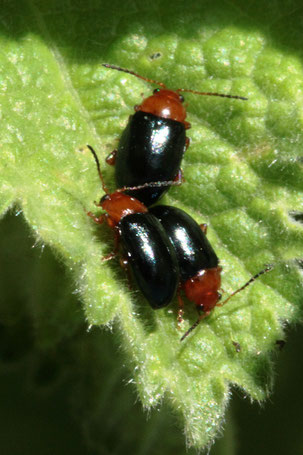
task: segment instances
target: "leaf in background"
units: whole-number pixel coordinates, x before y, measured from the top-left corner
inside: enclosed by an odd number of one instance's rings
[[[295,1],[289,17],[289,5],[283,9],[279,3],[269,9],[252,6],[228,8],[213,2],[200,5],[195,2],[139,2],[121,3],[115,0],[110,2],[55,2],[5,2],[2,11],[0,86],[1,117],[0,206],[3,213],[17,202],[38,241],[50,245],[70,269],[83,300],[88,323],[92,325],[109,324],[117,315],[120,341],[143,405],[148,408],[159,403],[164,395],[179,416],[184,419],[188,444],[203,447],[211,442],[220,427],[233,383],[259,401],[267,396],[272,380],[271,351],[276,340],[283,336],[283,321],[297,321],[301,315],[302,283],[294,259],[302,257],[303,233],[301,225],[287,214],[291,211],[302,212],[302,87],[303,73],[299,55],[292,49],[299,41],[298,24],[289,38],[284,30],[291,17],[296,25]],[[94,162],[90,155],[79,151],[87,143],[93,145],[104,158],[115,146],[134,104],[139,104],[141,93],[149,94],[152,88],[131,76],[101,68],[101,62],[115,63],[166,83],[170,87],[180,87],[237,94],[249,97],[248,102],[187,95],[190,145],[183,164],[186,183],[180,188],[170,189],[165,202],[184,208],[200,222],[208,222],[209,238],[221,260],[224,271],[223,286],[227,294],[236,289],[268,262],[276,264],[275,270],[236,297],[225,307],[216,309],[183,344],[179,342],[180,334],[176,327],[176,304],[156,312],[152,311],[136,290],[129,293],[124,275],[116,262],[102,264],[101,257],[111,250],[111,234],[103,226],[97,230],[86,216],[86,210],[95,210],[93,203],[102,194]],[[194,309],[188,305],[186,328],[197,318]],[[112,170],[106,169],[106,181],[113,183]],[[270,36],[267,26],[275,18]],[[241,351],[236,351],[234,343],[240,343]]]

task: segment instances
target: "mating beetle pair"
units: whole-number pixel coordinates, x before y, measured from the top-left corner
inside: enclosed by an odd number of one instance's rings
[[[107,162],[115,165],[116,184],[121,188],[110,194],[105,185],[98,158],[92,147],[88,146],[95,158],[102,186],[105,193],[98,204],[106,213],[98,217],[88,213],[99,224],[105,220],[114,231],[116,243],[114,254],[117,254],[118,244],[122,245],[123,254],[142,293],[154,309],[162,308],[168,305],[177,293],[179,302],[179,322],[183,319],[183,301],[179,291],[184,291],[187,298],[195,303],[199,314],[198,319],[182,337],[182,341],[218,303],[221,297],[219,291],[221,284],[221,268],[217,257],[206,236],[206,225],[199,226],[196,221],[182,210],[174,207],[160,205],[150,208],[172,184],[180,184],[182,179],[180,168],[182,157],[189,143],[184,131],[191,126],[186,120],[186,111],[183,105],[183,96],[179,93],[186,91],[202,95],[209,95],[240,99],[247,99],[237,96],[199,92],[183,89],[169,90],[161,83],[141,76],[131,71],[105,64],[106,67],[129,73],[149,82],[159,84],[161,88],[154,91],[153,95],[143,100],[141,106],[135,106],[136,113],[132,116],[120,140],[119,148],[108,157]],[[246,284],[236,291],[221,304],[226,303],[230,297],[244,288],[262,274],[271,269],[270,265],[250,279]]]

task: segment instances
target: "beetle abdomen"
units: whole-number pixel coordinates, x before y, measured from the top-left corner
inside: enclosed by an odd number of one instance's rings
[[[158,218],[165,230],[175,250],[177,256],[181,279],[183,281],[193,277],[200,271],[217,267],[219,261],[209,241],[199,225],[192,217],[182,210],[177,208],[163,205],[159,205],[150,209],[150,212]]]
[[[119,188],[126,186],[136,186],[150,182],[163,181],[170,181],[174,179],[178,173],[185,149],[185,145],[186,137],[184,124],[174,120],[161,118],[152,114],[138,111],[130,119],[128,124],[121,137],[117,153],[115,169],[116,183]],[[141,190],[129,191],[128,193],[148,206],[157,201],[169,187],[161,187],[159,188],[148,188]]]
[[[170,303],[175,296],[179,279],[177,260],[175,252],[159,220],[154,216],[148,213],[129,214],[120,221],[119,226],[124,253],[140,290],[153,308],[155,309],[164,307]]]

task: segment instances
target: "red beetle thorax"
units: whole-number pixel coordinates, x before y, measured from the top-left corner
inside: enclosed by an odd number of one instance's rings
[[[135,109],[138,110],[156,115],[162,118],[172,119],[180,122],[185,124],[186,111],[180,99],[178,92],[170,90],[165,89],[161,89],[157,92],[156,92],[151,96],[143,100],[142,104]]]
[[[115,192],[104,197],[101,201],[101,205],[102,209],[106,211],[109,219],[109,223],[112,227],[118,224],[123,217],[135,213],[144,213],[148,211],[144,204],[138,200],[128,195],[121,192]]]
[[[207,312],[214,308],[220,299],[220,295],[218,291],[221,285],[221,267],[216,267],[209,269],[203,270],[194,277],[187,280],[184,284],[184,288],[186,295],[189,300],[194,302],[203,312]]]

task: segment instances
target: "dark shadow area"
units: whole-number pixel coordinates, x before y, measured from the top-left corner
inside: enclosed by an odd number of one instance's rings
[[[86,450],[77,422],[68,411],[69,407],[69,388],[66,377],[69,373],[61,361],[69,359],[67,353],[70,349],[70,340],[85,331],[81,307],[73,296],[68,296],[72,288],[67,285],[68,279],[62,267],[54,258],[48,248],[33,247],[34,242],[21,216],[8,215],[0,224],[0,296],[0,418],[0,452],[10,455],[38,453],[44,455],[72,453],[82,455],[93,453]],[[60,312],[62,317],[72,314],[71,307],[75,315],[58,328]]]
[[[52,44],[58,46],[63,57],[71,61],[83,62],[92,61],[106,61],[113,47],[118,46],[120,36],[130,32],[140,24],[148,40],[165,32],[165,36],[177,34],[179,38],[191,39],[197,37],[197,31],[202,25],[223,27],[233,25],[248,32],[258,30],[276,47],[280,47],[297,56],[302,57],[303,28],[302,23],[303,6],[299,0],[263,2],[248,1],[243,4],[242,0],[223,2],[206,1],[202,2],[178,0],[172,2],[168,0],[156,0],[151,4],[149,0],[129,0],[121,3],[120,0],[79,0],[74,2],[53,0],[46,3],[38,0],[32,3],[32,8],[26,0],[18,1],[3,0],[1,7],[1,30],[5,35],[17,40],[30,33],[34,33],[41,36],[43,40],[50,40]],[[145,57],[156,61],[161,53],[159,49],[155,49]]]
[[[303,224],[303,213],[294,211],[290,211],[292,212],[289,212],[289,216],[294,219],[294,220]]]
[[[281,344],[277,344],[277,358],[276,379],[273,393],[267,401],[260,406],[256,403],[252,405],[249,399],[244,400],[242,393],[234,392],[232,403],[232,414],[234,418],[237,430],[238,448],[236,454],[255,455],[256,453],[260,455],[278,455],[300,454],[302,450],[302,433],[303,415],[302,411],[303,401],[302,385],[303,377],[302,349],[303,327],[297,327],[286,339],[285,344],[281,350]]]
[[[96,327],[88,331],[80,304],[72,293],[73,285],[63,266],[54,256],[49,248],[33,247],[34,242],[22,216],[6,215],[0,224],[0,381],[0,452],[6,455],[30,454],[49,455],[73,454],[90,455],[137,453],[149,455],[162,455],[164,445],[168,453],[185,454],[184,435],[176,425],[176,420],[167,405],[161,405],[161,409],[147,414],[143,412],[141,404],[129,383],[131,379],[124,365],[123,341],[111,333]]]

